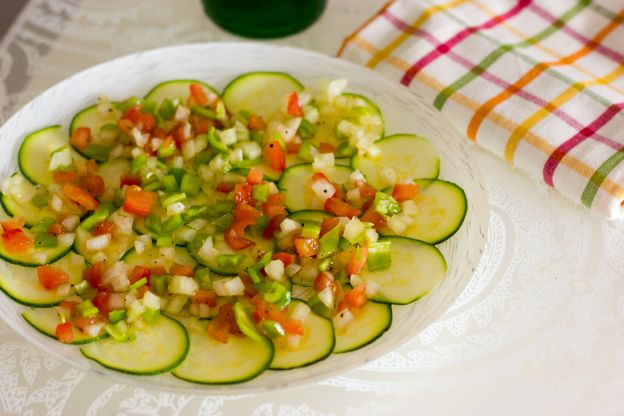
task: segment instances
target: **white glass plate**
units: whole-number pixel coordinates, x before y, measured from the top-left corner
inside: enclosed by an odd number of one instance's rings
[[[386,122],[386,134],[413,133],[427,137],[437,149],[441,159],[440,178],[457,183],[465,190],[468,200],[468,211],[463,225],[453,237],[439,246],[448,263],[447,275],[427,297],[405,306],[393,306],[393,326],[377,341],[357,351],[331,356],[325,360],[307,367],[286,371],[268,371],[252,381],[237,385],[217,386],[204,386],[181,381],[168,374],[156,376],[132,376],[108,370],[82,356],[77,347],[64,345],[35,331],[19,315],[24,308],[6,296],[0,296],[0,315],[13,329],[39,348],[74,367],[136,386],[195,394],[227,394],[250,393],[297,386],[337,375],[376,359],[408,341],[443,314],[466,286],[476,267],[484,247],[487,224],[488,205],[479,170],[470,155],[467,141],[455,131],[448,120],[419,97],[368,69],[331,57],[299,49],[254,43],[211,43],[176,46],[134,54],[98,65],[75,75],[49,89],[22,108],[0,128],[0,138],[3,148],[0,158],[0,176],[4,178],[17,170],[16,157],[20,142],[26,134],[46,126],[60,123],[67,127],[73,115],[79,110],[94,103],[98,96],[104,94],[112,100],[143,95],[159,82],[171,79],[198,78],[220,90],[234,77],[244,72],[264,70],[287,72],[309,86],[321,78],[348,78],[348,90],[365,95],[380,107]]]

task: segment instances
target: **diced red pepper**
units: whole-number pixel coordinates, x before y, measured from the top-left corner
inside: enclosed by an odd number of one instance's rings
[[[117,121],[117,125],[124,133],[129,134],[130,132],[134,127],[134,123],[131,121],[127,119],[121,118],[121,119]]]
[[[263,130],[267,128],[266,124],[262,118],[262,117],[251,114],[249,118],[248,127],[251,130]]]
[[[141,108],[140,104],[130,108],[126,110],[126,111],[121,118],[129,120],[133,125],[137,125],[141,119]]]
[[[314,183],[320,181],[330,182],[328,177],[324,174],[321,172],[315,172],[311,178],[311,182]]]
[[[330,143],[322,142],[319,144],[319,152],[322,153],[335,153],[336,151],[336,147]]]
[[[56,326],[55,333],[56,337],[63,343],[69,343],[73,342],[74,338],[73,334],[72,323],[70,322],[64,322],[66,323],[61,323]]]
[[[284,203],[284,195],[280,193],[276,193],[278,194],[273,194],[269,196],[262,206],[264,214],[269,217],[273,217],[286,214],[286,211]]]
[[[227,244],[233,249],[238,251],[249,247],[255,244],[255,242],[251,240],[244,238],[244,230],[246,226],[251,225],[248,221],[238,221],[226,228],[224,234],[224,238]]]
[[[80,150],[84,151],[89,143],[91,136],[91,131],[89,127],[78,127],[73,133],[71,139],[71,144]]]
[[[190,266],[177,263],[174,262],[170,268],[169,272],[171,275],[182,276],[192,277],[194,274],[193,267]]]
[[[295,255],[290,253],[282,252],[277,252],[272,255],[272,259],[275,260],[281,260],[285,267],[286,267],[294,263],[295,259]]]
[[[207,330],[210,336],[211,336],[216,340],[223,343],[227,343],[232,328],[230,315],[233,315],[232,310],[232,306],[230,303],[226,303],[219,308],[219,312],[217,316],[211,320],[207,327]]]
[[[69,282],[69,276],[61,269],[55,266],[47,265],[42,266],[37,266],[37,272],[38,280],[45,289],[52,290],[56,288],[61,285]]]
[[[367,302],[367,298],[365,290],[366,285],[365,284],[356,287],[350,290],[345,293],[344,298],[348,305],[355,308],[360,308],[364,306]]]
[[[297,117],[303,117],[304,113],[301,105],[299,99],[297,92],[293,91],[287,97],[287,113],[292,116]]]
[[[341,200],[337,198],[333,197],[326,200],[324,207],[325,211],[337,216],[342,216],[351,218],[360,214],[360,210]]]
[[[98,223],[97,223],[95,228],[92,233],[93,236],[98,236],[106,234],[111,234],[115,230],[116,226],[112,221],[104,220]]]
[[[363,269],[366,263],[368,254],[368,249],[366,246],[362,246],[355,249],[351,258],[347,266],[347,273],[350,275],[360,273]]]
[[[203,134],[207,133],[209,131],[210,127],[215,125],[215,121],[197,115],[193,114],[189,117],[189,121],[196,135]]]
[[[57,236],[66,232],[66,231],[65,227],[61,224],[57,223],[50,225],[47,230],[48,233]]]
[[[209,290],[211,291],[200,289],[193,294],[192,299],[192,303],[197,304],[206,304],[213,307],[217,305],[217,296],[215,291]]]
[[[269,222],[263,231],[263,238],[269,240],[273,239],[274,233],[280,229],[280,225],[282,221],[286,218],[285,215],[276,215],[270,218]]]
[[[80,303],[76,301],[72,301],[64,300],[59,304],[59,308],[60,307],[68,311],[72,317],[75,313],[76,306]]]
[[[103,261],[94,263],[83,271],[83,277],[90,285],[92,287],[99,290],[107,292],[111,292],[112,290],[111,286],[103,283],[103,278],[106,267]]]
[[[375,210],[373,206],[370,206],[360,218],[361,221],[366,222],[372,223],[377,231],[379,231],[385,226],[386,222],[382,215]]]
[[[375,188],[368,184],[367,182],[359,181],[357,186],[359,190],[361,199],[364,201],[366,201],[374,199],[376,192],[377,192]]]
[[[65,183],[63,186],[63,194],[69,199],[79,205],[88,210],[96,210],[99,206],[99,202],[88,192],[79,186],[72,183]]]
[[[33,239],[29,237],[25,234],[23,230],[19,229],[11,229],[3,232],[2,237],[4,247],[8,252],[13,253],[17,253],[24,252],[28,250],[32,247],[33,243]]]
[[[110,300],[111,294],[106,292],[98,291],[95,296],[92,300],[93,305],[98,308],[99,312],[104,315],[108,317],[108,314],[111,310],[109,302]]]
[[[141,184],[141,178],[137,176],[134,176],[129,174],[125,174],[121,176],[120,183],[120,187],[136,185],[136,186],[140,186]]]
[[[203,86],[199,83],[191,83],[190,86],[190,94],[193,99],[201,106],[208,106],[209,102],[208,98]]]
[[[56,183],[75,182],[78,178],[78,177],[77,173],[73,171],[67,172],[60,171],[56,171],[53,175],[53,179]]]
[[[158,275],[162,275],[167,273],[166,269],[162,266],[155,266],[150,268],[151,275],[155,275],[154,276]]]
[[[286,164],[286,154],[279,141],[272,141],[265,146],[264,151],[264,156],[265,160],[271,169],[278,171],[284,171]]]
[[[74,319],[74,323],[81,331],[85,332],[88,327],[98,322],[102,322],[102,318],[100,314],[99,314],[87,317],[78,316]]]
[[[411,199],[417,195],[419,191],[419,186],[414,183],[396,183],[393,188],[392,194],[393,198],[399,202],[405,201]]]
[[[294,239],[295,248],[299,257],[309,257],[314,256],[318,252],[319,246],[318,239],[314,238],[299,237]]]
[[[252,167],[251,169],[250,167],[247,177],[247,183],[251,185],[262,184],[263,182],[263,173],[262,169],[256,167]]]
[[[286,153],[289,154],[298,154],[300,150],[302,145],[301,143],[296,143],[292,142],[290,143],[286,143]]]
[[[253,202],[252,193],[253,189],[251,185],[246,183],[244,184],[236,184],[234,187],[234,194],[235,192],[234,199],[237,204],[241,203],[252,204]]]
[[[236,205],[234,211],[234,217],[236,221],[242,221],[249,222],[250,225],[255,224],[256,220],[262,215],[259,210],[252,206],[246,203],[240,203]]]
[[[138,123],[138,126],[143,133],[148,133],[152,131],[156,125],[156,120],[154,116],[151,112],[141,113],[141,117]]]
[[[314,288],[317,292],[321,292],[323,290],[328,286],[333,288],[335,283],[335,280],[332,274],[324,272],[320,272],[317,276],[314,283]]]
[[[235,183],[231,182],[222,182],[217,184],[215,188],[217,192],[226,193],[228,193],[235,189]]]
[[[156,200],[156,194],[150,191],[146,191],[137,186],[131,186],[127,188],[124,199],[123,209],[128,213],[138,217],[145,217],[150,214],[151,211]]]
[[[132,284],[138,281],[143,278],[147,278],[147,282],[149,285],[151,274],[151,272],[149,268],[145,266],[137,265],[132,269],[128,277],[129,282]]]
[[[254,306],[254,311],[252,312],[252,316],[257,323],[265,319],[273,320],[279,323],[287,334],[303,335],[303,328],[301,324],[301,321],[290,318],[283,312],[278,310],[276,306],[264,300],[260,294],[252,298],[251,301]]]
[[[333,229],[338,225],[340,221],[335,217],[331,217],[329,218],[325,218],[321,223],[320,236],[322,236]]]

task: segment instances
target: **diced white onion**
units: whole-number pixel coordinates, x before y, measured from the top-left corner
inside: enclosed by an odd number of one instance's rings
[[[263,268],[269,278],[278,281],[282,281],[285,275],[285,271],[284,264],[281,260],[277,259],[276,260],[272,260]]]
[[[299,92],[298,95],[300,105],[304,106],[308,104],[312,99],[312,94],[306,90],[306,91]]]
[[[32,255],[33,259],[38,263],[40,264],[44,264],[47,263],[48,255],[44,252],[34,252]]]
[[[336,190],[332,184],[325,180],[319,180],[312,183],[311,188],[314,193],[320,200],[324,202],[328,199],[332,197],[336,192]]]
[[[68,283],[67,283],[59,285],[56,289],[56,293],[61,296],[65,296],[69,294],[71,287],[72,286]]]
[[[108,300],[108,307],[110,310],[123,309],[125,306],[125,297],[123,293],[114,293],[112,294],[111,294]]]
[[[201,318],[206,318],[210,317],[210,307],[209,305],[204,303],[200,303],[198,306],[198,316]]]
[[[171,246],[169,247],[160,247],[159,250],[159,257],[163,258],[163,259],[171,261],[174,260],[175,256],[175,247]]]
[[[322,291],[318,293],[319,300],[329,309],[333,309],[334,305],[334,295],[333,290],[331,286],[327,286]]]
[[[341,95],[346,88],[348,82],[346,78],[340,78],[342,79],[337,79],[330,81],[327,90],[327,97],[329,102],[331,102],[337,97]]]
[[[153,310],[160,310],[161,306],[161,301],[160,303],[161,298],[150,291],[146,291],[143,297],[143,305],[147,308]]]
[[[363,223],[357,217],[353,217],[346,225],[345,227],[343,236],[352,244],[353,244],[360,240],[364,235],[365,231],[365,227]]]
[[[387,221],[387,225],[390,230],[396,234],[400,234],[404,232],[407,227],[406,223],[402,221],[402,216],[400,215],[394,215]]]
[[[145,312],[145,308],[142,303],[138,300],[134,300],[129,306],[128,313],[128,321],[130,322],[134,321],[140,317],[143,312]]]
[[[303,323],[310,313],[311,309],[308,305],[302,302],[298,302],[291,311],[290,316],[293,319],[299,320]]]
[[[147,142],[149,137],[149,136],[142,134],[140,130],[138,128],[134,127],[131,131],[130,133],[135,142],[138,147],[143,148]]]
[[[176,202],[171,204],[166,207],[167,213],[170,216],[182,213],[185,209],[185,205],[181,202]]]
[[[401,221],[407,226],[408,226],[414,223],[415,221],[416,220],[412,217],[404,213],[400,213],[396,215],[394,215],[400,217]]]
[[[276,194],[280,192],[279,191],[275,183],[273,182],[268,182],[268,190],[270,195]]]
[[[106,249],[110,245],[111,241],[111,236],[110,232],[105,234],[90,238],[86,242],[86,250],[91,251],[100,251]]]
[[[366,240],[370,243],[373,243],[377,242],[379,236],[377,232],[374,228],[370,227],[372,228],[367,228],[365,232],[365,236]]]
[[[380,177],[387,186],[394,185],[392,184],[396,183],[397,177],[396,171],[390,166],[385,166],[381,168],[380,173]]]
[[[302,229],[302,225],[298,222],[288,218],[285,218],[280,224],[280,229],[283,234],[288,234],[295,231]]]
[[[80,217],[77,215],[68,215],[61,223],[66,230],[72,231],[77,227],[80,222]]]
[[[251,142],[247,142],[243,143],[241,147],[245,156],[249,159],[255,159],[259,158],[262,152],[262,150],[258,143],[254,141],[249,141]]]
[[[321,171],[334,166],[335,162],[333,153],[320,153],[315,156],[312,166],[313,170],[317,171]]]
[[[69,252],[68,257],[69,261],[72,266],[80,266],[84,265],[84,258],[80,255],[72,251]]]
[[[244,124],[237,120],[234,125],[237,136],[237,140],[238,142],[247,141],[249,140],[250,136],[248,128]]]
[[[309,105],[307,105],[303,107],[304,114],[304,118],[309,122],[313,124],[317,123],[320,117],[320,113],[318,109],[316,107]]]
[[[201,219],[202,218],[198,218],[188,223],[187,226],[195,230],[199,230],[203,228],[208,224],[207,220]]]
[[[227,279],[222,279],[213,281],[213,289],[218,296],[239,296],[244,294],[245,286],[239,276]]]
[[[129,265],[122,261],[118,261],[109,266],[104,273],[103,277],[103,281],[106,283],[111,281],[114,276],[119,275],[127,275]]]
[[[220,133],[220,138],[221,142],[227,146],[234,145],[237,141],[236,129],[234,128],[230,128],[228,129],[222,130]]]
[[[125,273],[123,274],[118,274],[113,276],[111,280],[111,282],[113,289],[117,292],[122,292],[126,290],[130,285],[130,281]]]
[[[356,287],[363,285],[365,283],[363,279],[357,274],[352,274],[350,277],[350,282],[351,286]]]
[[[188,121],[183,124],[182,135],[185,140],[187,140],[191,138],[192,127],[190,123]]]
[[[198,284],[192,277],[182,276],[172,276],[169,280],[168,291],[172,294],[176,294],[188,296],[192,296],[199,288]]]
[[[358,188],[354,188],[349,190],[348,190],[345,195],[346,200],[350,203],[354,205],[359,205],[361,202],[361,196],[360,189]]]
[[[132,303],[137,299],[136,296],[136,292],[129,292],[125,294],[124,298],[126,307],[129,308]]]
[[[145,246],[143,242],[138,240],[135,240],[134,243],[134,247],[137,254],[141,254],[144,252],[145,248]]]
[[[405,201],[401,203],[401,208],[402,212],[408,215],[412,216],[418,214],[419,210],[418,206],[414,201],[410,200]]]
[[[373,296],[379,291],[380,287],[380,285],[376,282],[372,281],[368,281],[366,284],[365,291],[367,298],[371,298]]]
[[[131,156],[134,158],[136,158],[143,154],[143,150],[137,147],[133,147],[131,151]]]
[[[198,252],[198,255],[203,259],[207,261],[209,261],[213,259],[219,252],[215,249],[213,245],[213,241],[211,236],[209,236],[204,242],[202,246]]]
[[[299,347],[301,340],[301,335],[294,335],[291,334],[287,335],[287,343],[288,347],[292,349],[296,349]]]
[[[342,329],[348,326],[355,319],[354,315],[350,312],[349,308],[344,308],[338,313],[334,316],[333,320],[334,326],[338,329]]]
[[[108,257],[104,252],[100,251],[91,257],[94,262],[104,262],[108,260]]]
[[[178,155],[178,156],[173,157],[171,161],[171,167],[179,168],[183,168],[184,162],[184,161],[183,157]]]
[[[130,235],[133,231],[133,227],[134,217],[130,216],[120,215],[121,210],[112,214],[110,218],[113,223],[115,223],[120,234],[125,235]]]
[[[178,240],[186,242],[190,242],[193,240],[197,233],[197,231],[193,229],[186,226],[184,226],[179,228],[179,229],[175,231],[174,235]]]
[[[57,151],[52,154],[49,164],[49,170],[52,171],[56,170],[60,167],[64,167],[72,164],[72,157],[69,148],[65,147],[63,150]]]
[[[171,297],[165,309],[167,313],[175,315],[179,313],[187,302],[188,298],[187,296],[180,295],[176,295]]]
[[[54,194],[53,193],[51,200],[51,209],[57,212],[61,212],[62,210],[62,205],[63,205],[62,201],[58,195]]]
[[[243,151],[241,148],[237,148],[237,149],[232,150],[229,156],[228,160],[231,162],[239,162],[243,160]]]
[[[174,114],[174,121],[179,122],[177,123],[186,121],[189,117],[191,112],[190,109],[182,105],[178,105]]]
[[[73,233],[64,233],[57,236],[58,242],[63,246],[68,247],[66,246],[71,246],[74,242],[75,238],[75,234]]]
[[[158,138],[152,138],[150,144],[152,151],[157,151],[161,146],[164,142],[164,139]]]
[[[85,327],[84,331],[89,337],[93,337],[98,336],[103,328],[104,328],[105,324],[104,322],[97,322],[92,324]]]
[[[195,141],[191,140],[188,140],[183,143],[181,151],[182,151],[182,156],[184,160],[188,160],[194,157],[197,152],[196,148]]]
[[[349,179],[350,183],[354,184],[358,182],[364,182],[365,180],[365,178],[361,172],[357,169],[356,170],[352,172]]]

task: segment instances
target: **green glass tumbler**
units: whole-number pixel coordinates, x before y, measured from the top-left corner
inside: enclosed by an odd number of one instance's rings
[[[285,36],[296,33],[308,27],[320,17],[326,7],[326,0],[202,0],[205,12],[215,23],[224,29],[235,34],[252,38],[273,38]]]

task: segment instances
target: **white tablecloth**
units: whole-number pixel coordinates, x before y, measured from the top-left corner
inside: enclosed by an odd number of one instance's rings
[[[490,228],[486,250],[480,266],[466,291],[443,317],[402,348],[350,373],[297,389],[254,396],[198,396],[171,394],[120,385],[77,371],[34,348],[4,324],[0,324],[0,414],[5,415],[189,415],[405,415],[424,414],[433,415],[479,414],[483,415],[572,414],[624,415],[624,236],[622,223],[607,223],[512,170],[501,161],[482,151],[474,150],[483,172],[490,201]],[[56,82],[90,65],[128,53],[170,44],[236,39],[220,30],[204,17],[198,0],[32,0],[0,46],[0,121],[5,119],[22,104]],[[276,42],[334,54],[343,38],[383,4],[383,0],[330,0],[326,13],[316,25],[302,33]]]

